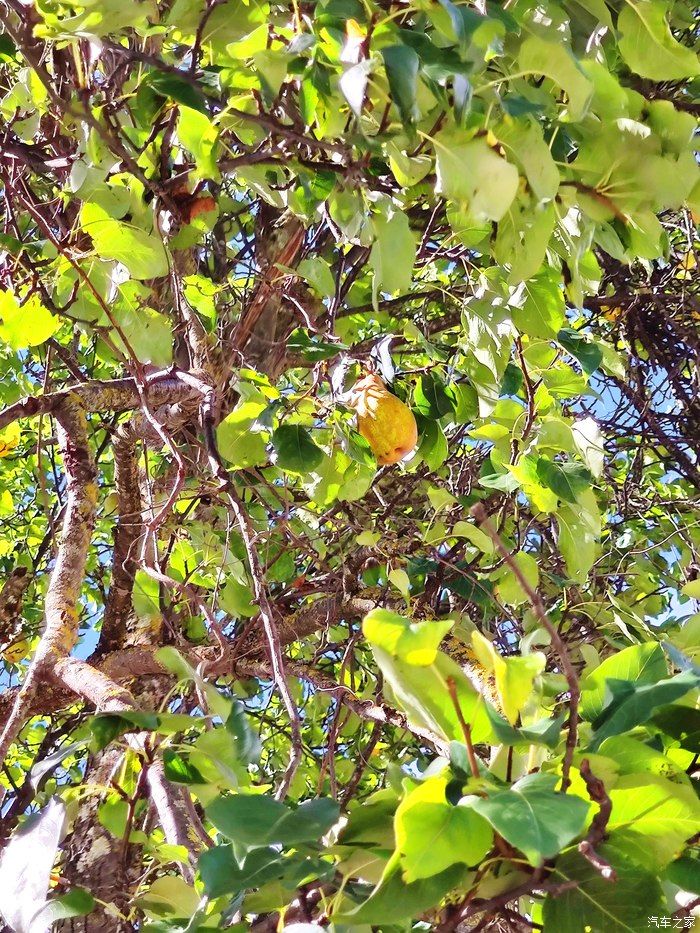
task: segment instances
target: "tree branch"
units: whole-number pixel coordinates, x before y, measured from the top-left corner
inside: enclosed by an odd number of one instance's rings
[[[580,688],[577,674],[569,656],[567,648],[558,630],[550,620],[540,594],[530,584],[490,520],[482,503],[477,503],[471,508],[471,513],[491,538],[502,557],[515,576],[526,595],[538,620],[550,635],[551,641],[558,655],[562,670],[566,678],[569,690],[569,710],[566,748],[562,764],[562,776],[561,791],[565,792],[570,784],[570,771],[577,742],[578,718],[578,709],[580,697]]]

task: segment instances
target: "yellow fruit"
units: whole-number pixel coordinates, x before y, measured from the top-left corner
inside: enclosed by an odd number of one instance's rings
[[[352,390],[350,404],[357,413],[357,424],[359,432],[368,442],[379,464],[383,465],[395,463],[403,459],[416,448],[418,437],[417,426],[413,413],[401,400],[389,392],[382,380],[377,375],[369,375],[356,383]]]

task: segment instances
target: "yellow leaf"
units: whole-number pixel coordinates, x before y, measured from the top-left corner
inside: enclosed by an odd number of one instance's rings
[[[348,19],[346,23],[346,32],[348,37],[353,38],[364,38],[366,35],[366,29],[361,26],[355,19]]]
[[[28,655],[30,650],[30,642],[25,638],[22,637],[15,640],[0,650],[0,654],[5,661],[12,664],[18,663]]]
[[[7,427],[4,431],[0,433],[0,457],[5,457],[17,447],[20,437],[20,427],[16,422]]]
[[[697,258],[695,250],[688,250],[687,252],[683,253],[675,267],[676,271],[676,278],[687,279],[691,278],[690,273],[697,267]]]
[[[622,307],[616,306],[601,305],[600,309],[606,319],[614,323],[620,320],[624,316],[625,312]]]

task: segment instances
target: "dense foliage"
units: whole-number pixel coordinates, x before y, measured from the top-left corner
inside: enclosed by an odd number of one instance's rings
[[[2,656],[0,913],[13,931],[262,931],[543,930],[554,933],[646,930],[651,918],[689,928],[699,901],[697,762],[700,751],[700,466],[700,296],[696,276],[700,179],[694,145],[700,78],[693,4],[660,0],[474,0],[0,0],[0,643]],[[373,432],[364,428],[352,387],[369,372],[412,409],[419,430],[415,454],[392,465],[412,442],[412,418],[393,400]]]

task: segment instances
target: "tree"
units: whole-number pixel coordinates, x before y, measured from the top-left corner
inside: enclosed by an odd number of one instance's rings
[[[0,10],[1,155],[0,310],[0,577],[2,828],[0,912],[10,930],[150,931],[370,929],[628,931],[661,917],[689,925],[700,895],[697,829],[699,559],[700,307],[696,273],[700,180],[693,146],[700,70],[692,3],[649,0],[503,4],[449,0],[141,0],[1,1]],[[395,465],[377,463],[377,438],[399,422],[359,433],[352,387],[369,372],[414,411],[419,435],[415,454]]]

